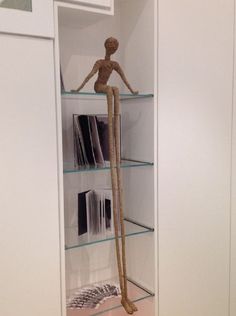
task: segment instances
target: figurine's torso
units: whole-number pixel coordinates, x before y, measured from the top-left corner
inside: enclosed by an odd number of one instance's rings
[[[108,81],[113,70],[117,68],[117,62],[109,60],[101,59],[96,62],[99,66],[98,79],[97,77],[96,84],[102,84],[106,85]]]

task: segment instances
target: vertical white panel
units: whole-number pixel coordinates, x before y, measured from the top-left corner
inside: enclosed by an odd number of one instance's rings
[[[232,184],[231,207],[231,262],[230,267],[231,265],[230,276],[230,316],[234,316],[236,313],[236,69],[234,63],[234,94],[233,113],[232,146]],[[235,54],[234,61],[236,57],[236,51]]]
[[[230,316],[234,316],[236,313],[236,116],[235,118],[236,110],[236,104],[234,101],[234,119],[233,126],[234,124],[233,140],[233,144],[232,177],[232,204],[231,209],[232,207],[231,218],[231,261],[230,282],[231,282],[230,287]]]
[[[231,128],[233,45],[233,0],[212,1],[160,0],[159,5],[159,123],[159,161],[158,165],[159,185],[159,243],[160,249],[159,258],[160,262],[159,271],[160,283],[159,302],[160,316],[171,316],[175,315],[188,316],[220,316],[228,314],[229,283],[229,232],[230,210],[230,168]]]
[[[54,80],[53,51],[53,41],[13,36],[1,35],[0,70],[0,103],[1,107],[0,126],[0,170],[1,175],[0,180],[0,237],[1,260],[0,279],[0,314],[6,316],[29,316],[33,314],[39,316],[60,316],[59,234],[58,223],[57,159],[56,146],[55,95]]]

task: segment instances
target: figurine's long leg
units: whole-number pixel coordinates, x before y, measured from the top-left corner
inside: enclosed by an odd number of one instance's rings
[[[115,234],[116,252],[119,280],[121,291],[121,295],[122,297],[121,302],[124,308],[128,314],[132,314],[133,310],[127,302],[126,303],[124,292],[123,270],[122,267],[120,249],[118,231],[118,187],[116,167],[115,158],[114,136],[113,123],[113,109],[112,105],[113,93],[112,88],[108,86],[101,85],[96,92],[101,92],[106,93],[107,97],[108,111],[108,123],[109,145],[109,155],[111,167],[111,180],[112,184],[113,206],[113,215]]]
[[[123,189],[121,173],[120,164],[120,155],[121,157],[120,148],[120,142],[121,144],[120,135],[120,107],[119,90],[117,87],[113,87],[114,99],[114,116],[115,138],[116,161],[117,178],[118,180],[118,187],[119,203],[120,209],[119,216],[121,229],[122,251],[122,258],[123,274],[124,290],[124,294],[126,302],[127,302],[132,309],[133,312],[138,310],[137,309],[137,308],[133,302],[132,302],[128,299],[127,280],[126,257],[125,235],[124,216],[124,208]]]

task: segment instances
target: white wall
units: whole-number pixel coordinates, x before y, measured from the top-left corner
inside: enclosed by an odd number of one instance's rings
[[[1,48],[0,69],[0,103],[1,107],[0,126],[0,174],[0,247],[1,251],[0,270],[0,315],[9,316],[17,315],[22,316],[60,316],[60,292],[58,206],[57,162],[56,139],[55,101],[53,41],[7,35],[0,35]]]
[[[233,57],[233,33],[234,5],[233,0],[209,1],[159,0],[159,74],[158,101],[159,155],[158,171],[159,181],[159,264],[159,316],[219,316],[228,315],[229,277],[230,171],[231,139],[232,81]]]

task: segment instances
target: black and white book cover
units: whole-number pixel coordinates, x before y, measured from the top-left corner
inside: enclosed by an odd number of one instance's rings
[[[87,233],[88,239],[98,235],[105,237],[114,233],[113,217],[112,206],[113,208],[112,199],[112,189],[100,189],[98,190],[91,190],[78,193],[78,235],[82,235]]]
[[[101,147],[101,148],[103,155],[104,161],[109,161],[109,152],[108,133],[108,116],[106,115],[97,115],[96,118],[97,128],[98,130]]]
[[[93,149],[91,134],[89,122],[89,119],[87,115],[79,115],[78,117],[78,121],[79,121],[82,133],[85,149],[87,158],[90,165],[96,165],[96,162]]]
[[[75,156],[74,154],[75,162],[75,166],[77,167],[82,165],[89,166],[89,162],[87,156],[85,148],[84,140],[80,124],[79,118],[77,115],[73,115],[73,123],[74,141],[74,148]]]
[[[87,233],[88,229],[87,224],[87,214],[86,197],[86,193],[90,192],[89,191],[85,191],[78,194],[78,235],[82,235],[86,233]]]
[[[89,116],[89,121],[91,133],[92,143],[94,153],[96,162],[99,165],[104,165],[105,163],[103,154],[102,150],[99,136],[97,123],[96,118],[95,116]]]

